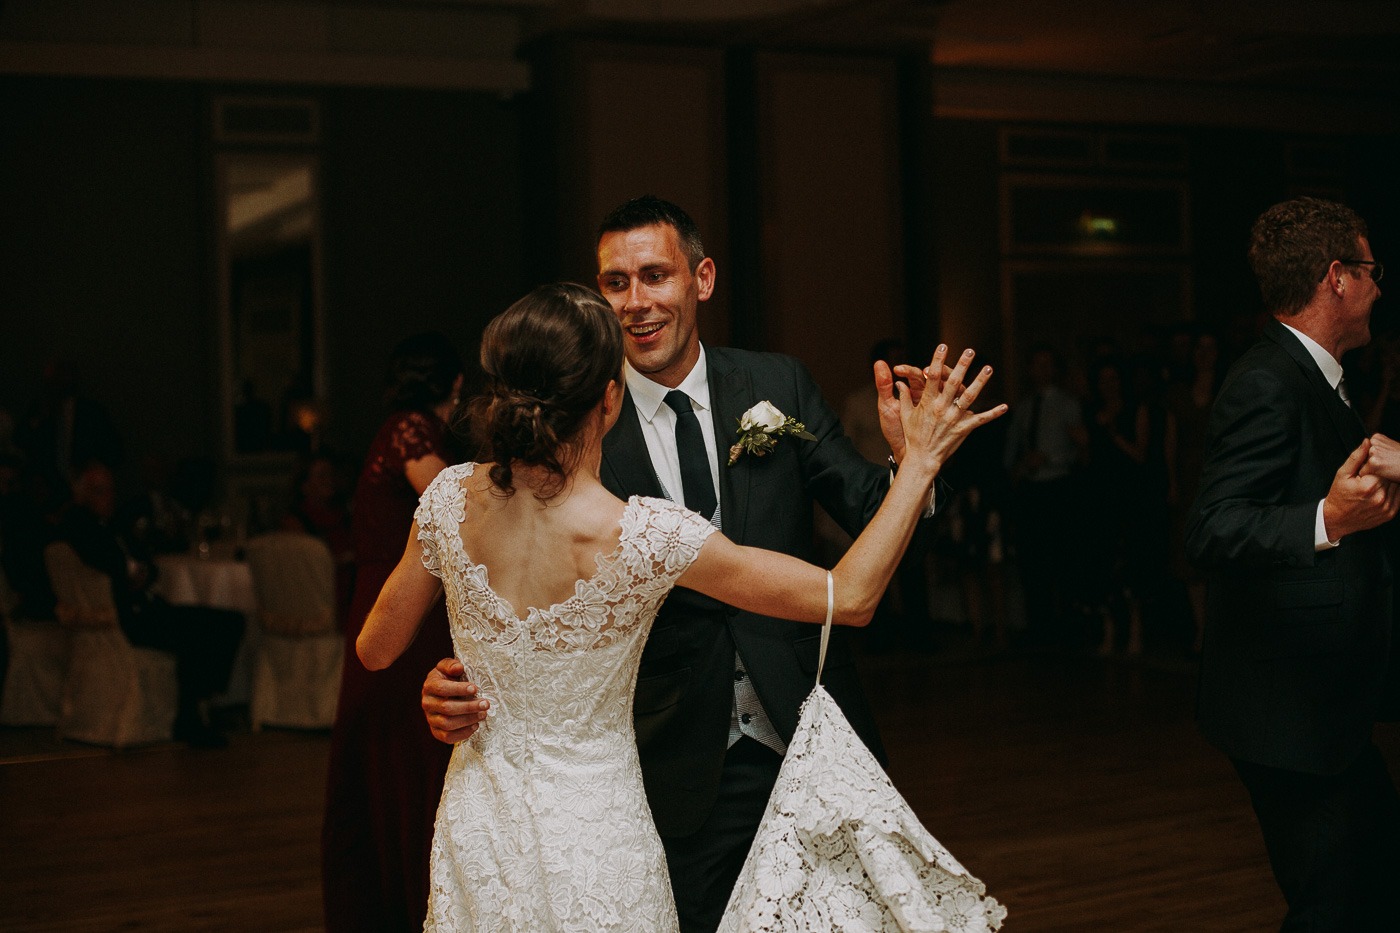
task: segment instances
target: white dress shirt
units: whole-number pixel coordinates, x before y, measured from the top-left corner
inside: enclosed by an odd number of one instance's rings
[[[675,439],[677,415],[665,402],[666,395],[671,390],[636,371],[628,361],[625,366],[625,379],[638,415],[647,450],[658,479],[667,498],[679,502],[684,502],[682,478]],[[677,388],[691,399],[705,444],[717,506],[711,521],[716,528],[722,527],[717,448],[707,374],[707,357],[702,344],[696,364]]]

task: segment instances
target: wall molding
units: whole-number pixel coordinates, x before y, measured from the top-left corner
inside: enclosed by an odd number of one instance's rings
[[[1278,89],[1272,90],[1178,82],[1131,80],[964,69],[934,68],[934,115],[938,117],[983,120],[1057,122],[1105,125],[1225,126],[1246,129],[1328,133],[1338,135],[1371,135],[1400,132],[1400,117],[1395,100],[1381,95],[1369,97]]]

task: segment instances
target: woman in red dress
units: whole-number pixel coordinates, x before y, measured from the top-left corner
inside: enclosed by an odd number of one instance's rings
[[[461,359],[445,336],[425,333],[399,343],[391,359],[388,399],[392,411],[371,445],[354,493],[352,526],[357,579],[346,626],[347,646],[337,715],[333,729],[323,834],[323,893],[327,933],[421,931],[426,911],[429,851],[435,815],[452,746],[434,741],[420,711],[422,673],[452,651],[443,604],[432,608],[416,641],[394,665],[380,672],[368,672],[357,659],[354,645],[368,612],[404,549],[420,494],[452,458],[444,446],[444,429],[463,383]]]

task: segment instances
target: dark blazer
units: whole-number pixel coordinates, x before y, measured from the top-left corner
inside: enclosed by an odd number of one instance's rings
[[[642,656],[634,710],[641,763],[649,801],[661,835],[685,835],[697,830],[715,801],[727,741],[733,701],[734,655],[737,650],[768,715],[785,742],[794,734],[800,705],[815,684],[820,627],[757,616],[678,587],[663,604]],[[720,500],[723,531],[734,542],[812,559],[813,501],[820,503],[842,527],[854,535],[871,519],[888,488],[888,471],[860,457],[804,367],[791,357],[707,346],[707,368],[720,466]],[[662,495],[630,394],[625,397],[618,422],[603,442],[602,481],[615,495]],[[817,441],[786,437],[763,459],[745,454],[732,468],[723,462],[742,413],[764,399],[805,425]],[[883,750],[856,674],[845,631],[835,629],[822,681],[868,746],[883,758]]]
[[[1334,774],[1343,770],[1368,744],[1384,691],[1391,641],[1391,573],[1378,530],[1347,535],[1336,549],[1313,551],[1317,503],[1326,496],[1337,469],[1366,436],[1360,418],[1339,398],[1297,337],[1271,318],[1260,341],[1229,371],[1213,408],[1199,494],[1187,522],[1188,553],[1211,572],[1198,697],[1198,720],[1206,738],[1235,759],[1306,773]]]

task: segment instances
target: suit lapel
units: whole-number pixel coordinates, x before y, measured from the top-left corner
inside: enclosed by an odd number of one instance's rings
[[[1318,403],[1326,412],[1348,450],[1354,449],[1366,434],[1364,425],[1356,411],[1341,400],[1339,393],[1330,384],[1307,349],[1290,330],[1274,318],[1270,318],[1265,325],[1265,336],[1273,340],[1290,355],[1304,373],[1317,396]]]
[[[708,379],[710,388],[720,481],[721,521],[725,535],[735,541],[743,541],[750,491],[752,457],[743,457],[733,466],[728,465],[728,450],[734,438],[740,416],[756,402],[750,374],[733,365],[720,348],[707,348]]]
[[[618,420],[603,440],[602,480],[608,489],[621,498],[637,495],[661,498],[663,494],[655,469],[651,461],[641,429],[637,411],[629,389],[625,392]]]

